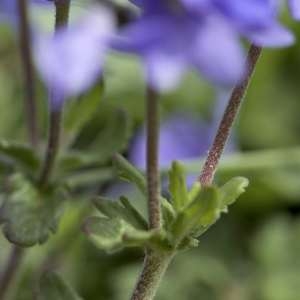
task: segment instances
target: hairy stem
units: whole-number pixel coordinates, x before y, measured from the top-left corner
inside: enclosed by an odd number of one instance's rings
[[[158,94],[152,89],[148,87],[146,98],[146,134],[147,138],[146,151],[146,159],[148,199],[149,229],[159,229],[161,226],[160,184],[158,156],[159,140],[159,103]],[[147,248],[142,271],[135,288],[131,300],[150,300],[154,298],[160,283],[161,279],[165,272],[172,258],[172,255],[163,255]]]
[[[160,253],[156,253],[150,250],[146,252],[143,269],[136,286],[133,294],[131,300],[152,300],[155,296],[159,286],[162,278],[166,271],[173,257],[172,253],[164,256],[164,255]]]
[[[27,123],[29,140],[33,146],[37,146],[38,140],[37,117],[37,113],[35,93],[35,88],[34,71],[31,54],[31,34],[29,20],[28,8],[27,4],[27,0],[18,0],[19,24],[19,33],[21,56],[22,60],[24,81],[25,91],[24,104],[25,104]]]
[[[4,300],[8,294],[9,290],[14,279],[21,264],[22,258],[24,253],[23,249],[16,246],[12,246],[12,249],[6,265],[3,272],[0,276],[0,300]]]
[[[46,187],[50,179],[55,163],[59,148],[61,132],[61,128],[63,111],[63,95],[59,95],[53,88],[50,91],[50,111],[49,126],[48,141],[45,159],[42,168],[38,183],[38,186],[41,188]],[[67,26],[69,18],[70,4],[70,0],[55,0],[56,13],[55,18],[55,31],[59,30],[62,27]]]
[[[258,60],[261,54],[262,48],[258,47],[254,45],[251,45],[248,53],[247,60],[247,69],[245,77],[241,83],[237,84],[233,90],[227,106],[217,131],[215,138],[211,147],[209,151],[199,178],[200,183],[204,186],[212,184],[215,172],[227,141],[230,135],[231,129],[236,118],[243,99],[245,95],[256,66]]]
[[[161,224],[161,211],[160,202],[159,195],[160,197],[159,176],[158,154],[159,140],[159,101],[157,93],[152,89],[148,88],[146,100],[146,121],[147,141],[146,152],[147,177],[148,199],[149,226],[151,229],[160,228]]]

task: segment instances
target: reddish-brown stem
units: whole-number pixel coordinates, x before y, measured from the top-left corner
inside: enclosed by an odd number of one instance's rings
[[[217,131],[215,138],[211,147],[209,151],[199,178],[200,183],[204,186],[211,185],[221,156],[227,141],[230,135],[231,129],[235,120],[242,102],[245,95],[256,66],[258,60],[261,54],[262,48],[251,44],[248,54],[246,62],[247,66],[245,78],[238,84],[236,86],[233,90],[227,106]]]

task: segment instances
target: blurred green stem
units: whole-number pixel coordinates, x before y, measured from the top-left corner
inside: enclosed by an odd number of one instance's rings
[[[26,83],[27,110],[28,124],[30,136],[30,140],[33,147],[37,144],[36,110],[34,96],[34,74],[32,66],[30,43],[30,30],[28,20],[28,12],[26,0],[18,0],[19,10],[20,37],[21,47]],[[62,109],[58,111],[52,111],[50,117],[50,130],[47,151],[45,161],[40,175],[39,186],[42,187],[48,184],[58,150],[60,133]],[[13,246],[6,266],[0,278],[0,299],[4,300],[9,291],[12,282],[16,275],[21,263],[24,252],[24,250],[16,246]],[[55,29],[56,30],[68,23],[68,19],[70,6],[70,0],[56,0],[55,3],[56,8]]]
[[[231,130],[234,122],[236,118],[250,82],[256,66],[258,60],[261,54],[262,48],[258,47],[254,45],[251,45],[248,54],[246,63],[247,69],[244,79],[240,83],[235,86],[233,90],[228,104],[226,108],[218,129],[216,135],[205,162],[200,175],[199,179],[200,183],[204,186],[211,185],[220,159],[227,141],[230,135]]]
[[[45,159],[38,182],[38,187],[42,188],[46,187],[50,179],[55,163],[59,148],[60,139],[61,133],[62,117],[63,113],[63,104],[57,107],[53,108],[53,103],[63,103],[63,99],[56,99],[56,97],[59,97],[55,90],[50,90],[50,112],[49,127],[48,142]],[[59,30],[62,27],[67,26],[69,18],[70,6],[70,0],[55,0],[56,13],[55,18],[55,31]]]
[[[12,283],[20,267],[23,255],[24,252],[22,248],[13,245],[12,248],[11,252],[6,265],[3,272],[0,277],[0,299],[3,300],[5,299],[8,293]]]
[[[26,113],[28,132],[29,139],[32,145],[36,148],[38,141],[37,114],[36,102],[35,91],[35,87],[34,72],[31,53],[31,34],[29,20],[29,16],[28,9],[27,0],[17,0],[18,7],[19,19],[19,35],[21,56],[21,60],[23,67],[25,94],[24,101]]]

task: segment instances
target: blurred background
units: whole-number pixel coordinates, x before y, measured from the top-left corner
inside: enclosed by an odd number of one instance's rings
[[[174,299],[233,300],[298,300],[300,293],[300,84],[300,42],[290,48],[279,50],[264,50],[232,137],[215,180],[221,183],[233,176],[244,176],[250,179],[250,185],[247,191],[221,220],[201,238],[199,248],[180,254],[170,267],[157,296],[158,300]],[[104,88],[99,84],[86,94],[69,102],[65,110],[64,130],[62,153],[79,153],[92,159],[79,168],[66,163],[65,169],[56,173],[57,178],[64,177],[73,188],[72,200],[67,206],[58,231],[46,244],[28,249],[22,268],[11,294],[11,300],[31,300],[40,274],[45,270],[52,269],[58,271],[79,293],[85,300],[119,300],[128,299],[142,265],[143,253],[134,249],[109,255],[97,249],[80,230],[85,217],[96,214],[91,201],[92,196],[97,193],[116,197],[120,194],[130,195],[130,199],[138,204],[139,196],[137,192],[125,184],[119,182],[111,167],[111,155],[116,152],[121,152],[137,166],[143,169],[143,156],[144,85],[142,72],[137,58],[113,54],[109,58],[104,75]],[[228,91],[218,90],[191,72],[186,77],[179,89],[161,97],[162,136],[160,149],[162,174],[174,159],[185,160],[191,183],[200,171],[201,161],[207,150],[228,95]],[[24,90],[17,38],[13,29],[3,24],[0,29],[0,139],[26,142],[27,138],[23,102]],[[47,92],[40,81],[37,92],[42,155],[46,140],[47,118]],[[48,27],[51,22],[51,13],[45,7],[33,10],[33,19]],[[5,265],[11,246],[1,234],[0,239],[0,269]],[[286,22],[300,39],[300,27],[287,19]],[[75,2],[73,9],[74,16],[83,8],[80,2]],[[2,183],[10,171],[1,166]],[[123,16],[123,7],[119,12]]]

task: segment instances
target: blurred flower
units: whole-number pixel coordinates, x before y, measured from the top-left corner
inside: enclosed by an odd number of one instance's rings
[[[179,0],[175,1],[161,0],[134,0],[133,2],[142,8],[142,17],[127,26],[123,31],[119,39],[115,41],[114,46],[118,49],[141,55],[145,63],[146,75],[149,85],[158,90],[168,90],[176,87],[185,71],[190,67],[195,68],[208,79],[216,83],[228,85],[234,83],[242,77],[243,71],[243,53],[239,41],[239,35],[247,37],[251,41],[263,46],[285,46],[293,43],[293,36],[276,21],[276,11],[270,1],[266,0]]]
[[[300,1],[298,0],[289,0],[289,7],[292,15],[295,19],[300,20]]]
[[[78,22],[65,28],[60,29],[55,35],[39,35],[36,39],[34,49],[36,64],[43,78],[50,90],[55,90],[55,94],[64,95],[64,98],[73,96],[78,94],[89,88],[97,79],[100,76],[105,56],[109,46],[109,41],[114,29],[114,22],[113,17],[110,11],[103,7],[95,6]],[[56,103],[52,103],[54,108],[60,105],[61,99]],[[54,97],[54,101],[62,97]]]
[[[13,26],[17,26],[18,20],[18,13],[17,0],[0,0],[0,22],[7,23],[8,23]],[[30,4],[47,4],[51,1],[47,0],[27,0],[29,5]]]
[[[224,19],[215,14],[207,14],[200,18],[180,7],[179,9],[169,7],[166,1],[150,0],[140,0],[135,2],[141,4],[144,10],[141,18],[127,26],[123,31],[120,37],[115,43],[116,48],[141,55],[144,61],[145,65],[147,81],[155,89],[164,91],[175,88],[180,81],[182,76],[189,67],[194,67],[198,70],[207,78],[218,83],[227,84],[234,82],[241,77],[243,70],[242,66],[243,62],[243,53],[237,40],[238,36]],[[220,44],[223,51],[219,51]]]
[[[212,0],[214,7],[226,18],[231,22],[240,33],[248,38],[251,42],[264,47],[277,47],[289,45],[293,42],[293,37],[290,32],[279,24],[276,18],[278,11],[278,0],[242,0],[244,1],[236,0]]]
[[[209,124],[208,124],[192,115],[188,114],[176,114],[168,118],[161,124],[159,146],[159,162],[161,167],[170,167],[172,161],[195,158],[199,158],[204,155],[205,155],[209,147],[211,140],[211,132]],[[146,155],[146,141],[145,130],[141,129],[137,134],[130,148],[129,159],[134,165],[141,169],[145,169]]]

